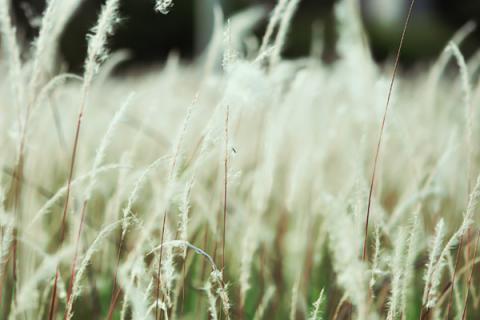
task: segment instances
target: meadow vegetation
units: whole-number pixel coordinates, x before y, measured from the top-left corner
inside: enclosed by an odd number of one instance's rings
[[[124,52],[108,52],[108,41],[122,17],[117,16],[121,1],[107,0],[88,38],[88,52],[82,76],[66,73],[58,51],[58,38],[80,0],[49,0],[37,39],[31,44],[20,42],[10,14],[10,0],[0,0],[0,30],[1,34],[0,123],[0,319],[380,319],[480,319],[478,200],[480,196],[479,112],[475,108],[480,102],[480,53],[465,60],[460,46],[475,26],[468,23],[452,38],[436,61],[408,72],[397,70],[398,63],[377,64],[371,56],[355,0],[340,0],[335,9],[338,28],[337,60],[329,65],[321,62],[322,36],[314,32],[310,56],[289,61],[281,56],[299,0],[279,0],[271,14],[257,7],[225,19],[220,6],[215,6],[215,28],[207,51],[192,63],[184,63],[173,52],[163,66],[113,75],[111,71],[129,56]],[[170,0],[159,0],[151,6],[162,15],[176,9]],[[261,18],[270,19],[263,39],[253,36],[252,29]]]

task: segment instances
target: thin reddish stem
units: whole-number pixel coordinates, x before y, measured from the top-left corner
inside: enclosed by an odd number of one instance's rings
[[[377,167],[378,160],[385,126],[387,116],[390,104],[393,88],[398,70],[401,52],[406,34],[407,29],[413,10],[415,0],[411,0],[409,9],[404,26],[401,37],[395,60],[394,68],[390,84],[386,103],[382,120],[377,144],[375,154],[373,169],[370,185],[368,200],[367,210],[365,224],[365,233],[364,238],[362,260],[366,261],[367,255],[367,242],[368,230],[371,207],[372,198],[373,190],[375,182]]]

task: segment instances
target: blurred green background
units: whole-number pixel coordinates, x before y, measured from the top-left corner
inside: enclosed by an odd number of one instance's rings
[[[174,6],[168,16],[153,12],[154,0],[121,0],[121,11],[122,21],[110,43],[113,49],[129,49],[132,54],[131,64],[148,64],[163,61],[171,50],[177,51],[183,59],[188,60],[200,53],[208,41],[212,27],[212,5],[214,0],[176,0]],[[428,61],[439,54],[454,32],[468,21],[475,21],[480,25],[480,0],[417,0],[416,6],[402,57],[403,66],[409,66]],[[363,18],[369,37],[374,56],[379,62],[392,56],[397,46],[404,19],[410,0],[360,0]],[[334,0],[302,0],[294,21],[285,52],[287,57],[295,57],[309,54],[312,35],[312,24],[321,25],[325,36],[323,59],[328,62],[335,59],[335,24],[333,14]],[[85,35],[95,22],[103,0],[83,0],[64,33],[61,45],[62,53],[71,70],[80,71],[85,55],[86,46]],[[38,25],[32,17],[37,16],[44,10],[45,0],[12,0],[20,35],[30,40],[37,33]],[[265,7],[268,13],[275,5],[275,0],[219,0],[227,18],[242,10],[255,5]],[[468,57],[480,46],[480,33],[478,29],[466,42],[462,49]],[[256,28],[255,33],[262,36],[268,16]]]

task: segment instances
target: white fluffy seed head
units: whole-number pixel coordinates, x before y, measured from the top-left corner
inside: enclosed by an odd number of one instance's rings
[[[174,4],[173,1],[174,0],[157,0],[155,6],[155,10],[165,15],[169,13]]]

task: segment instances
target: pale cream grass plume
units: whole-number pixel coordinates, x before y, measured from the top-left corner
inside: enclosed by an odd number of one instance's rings
[[[231,49],[235,52],[241,52],[242,48],[245,43],[245,39],[248,35],[252,34],[252,31],[255,27],[264,17],[266,13],[263,6],[257,5],[259,6],[253,6],[237,13],[229,18],[228,22],[230,30],[230,41]]]
[[[2,209],[4,208],[1,208],[2,205],[4,200],[2,200],[0,199],[0,226],[7,227],[5,226],[10,226],[15,227],[15,222],[11,214],[9,214]]]
[[[231,21],[229,18],[224,29],[223,40],[223,44],[224,50],[222,60],[222,66],[223,70],[227,73],[231,73],[232,67],[238,59],[238,54],[234,47],[232,43],[232,36]]]
[[[157,11],[165,15],[169,13],[174,4],[173,1],[174,0],[156,0],[155,9]]]
[[[162,310],[165,320],[167,320],[169,319],[168,312],[168,308],[166,304],[162,301],[160,299],[157,303],[156,301],[152,303],[151,303],[149,307],[146,312],[145,316],[142,318],[145,320],[150,318],[153,313],[154,310],[158,305],[161,311]],[[174,316],[174,314],[171,315]]]
[[[85,102],[87,92],[86,92],[91,85],[93,78],[98,71],[101,63],[105,61],[107,57],[107,49],[106,45],[108,36],[112,34],[114,27],[118,21],[118,16],[119,0],[108,0],[102,8],[97,24],[92,30],[92,33],[88,35],[88,40],[87,57],[85,63],[84,84],[82,90],[83,101]]]
[[[322,311],[320,310],[324,302],[325,298],[324,294],[324,290],[323,288],[320,292],[319,296],[315,302],[313,304],[313,308],[311,313],[308,319],[311,320],[321,320],[323,319],[322,315]]]
[[[264,319],[264,315],[267,308],[276,290],[274,285],[270,285],[267,289],[263,296],[261,301],[256,310],[254,315],[253,320],[259,320]]]
[[[248,290],[250,289],[250,280],[252,264],[253,258],[257,249],[258,245],[258,228],[260,221],[258,214],[253,220],[248,229],[247,227],[246,233],[242,241],[241,257],[240,266],[240,285],[241,301],[241,305],[244,306]]]
[[[433,285],[433,276],[435,268],[435,265],[439,262],[440,258],[442,242],[445,235],[445,227],[444,220],[440,219],[435,228],[435,236],[431,244],[429,257],[426,272],[424,277],[425,283],[424,291],[422,301],[425,306],[430,299]]]
[[[167,304],[168,308],[172,308],[172,291],[174,283],[177,277],[177,272],[175,268],[174,261],[175,254],[172,246],[168,246],[163,250],[159,251],[158,258],[157,260],[160,261],[160,252],[164,256],[162,257],[161,272],[161,289],[163,292],[164,302]],[[165,226],[164,240],[168,241],[172,239],[172,235],[168,226]],[[159,262],[154,264],[158,265]]]
[[[264,54],[270,42],[270,40],[278,23],[279,23],[286,6],[288,4],[289,0],[278,0],[278,2],[273,11],[270,19],[269,20],[265,34],[264,34],[261,46],[259,50],[259,56]]]
[[[438,85],[441,79],[441,76],[445,69],[451,57],[453,52],[450,50],[443,50],[436,62],[433,65],[428,75],[427,80],[426,88],[427,106],[432,110],[435,106],[435,102],[438,96],[437,92],[438,90]],[[450,42],[455,43],[458,47],[464,41],[466,37],[472,33],[475,29],[476,25],[473,21],[469,21],[464,25],[455,33]]]
[[[391,231],[397,224],[403,215],[414,205],[419,204],[428,197],[434,195],[441,196],[445,192],[444,188],[434,185],[435,179],[441,172],[442,167],[448,164],[448,160],[450,160],[455,148],[455,139],[454,135],[450,135],[447,146],[442,153],[436,162],[434,167],[430,171],[422,188],[411,196],[402,201],[395,207],[394,211],[390,217],[386,227],[387,231]]]
[[[213,1],[213,29],[212,36],[206,51],[206,55],[204,67],[205,78],[210,79],[214,70],[216,64],[220,56],[222,47],[223,32],[224,16],[223,11],[219,2],[220,1]]]
[[[369,72],[369,67],[373,66],[373,64],[368,46],[366,42],[364,29],[360,20],[359,9],[357,1],[353,0],[342,0],[335,5],[335,15],[339,31],[339,37],[337,46],[339,53],[347,64],[354,66],[360,62],[366,76]]]
[[[430,73],[428,76],[428,83],[427,87],[432,88],[436,88],[436,83],[440,80],[441,74],[445,69],[451,57],[453,52],[445,48],[440,55],[430,71]],[[456,45],[456,46],[460,46],[467,37],[474,32],[477,27],[475,21],[470,21],[465,24],[454,34],[447,47],[452,43]]]
[[[474,74],[478,71],[477,70],[480,66],[480,50],[477,50],[469,59],[467,63],[467,70],[470,70],[471,73]]]
[[[204,291],[206,292],[207,296],[208,304],[208,308],[209,314],[212,320],[216,320],[218,319],[217,314],[218,313],[216,307],[217,302],[217,298],[212,291],[213,287],[211,282],[209,277],[209,279],[204,286]]]
[[[468,190],[470,191],[471,184],[470,180],[472,176],[473,154],[474,150],[473,131],[474,110],[472,102],[472,91],[470,81],[470,77],[465,60],[457,45],[453,42],[450,42],[447,47],[447,50],[452,52],[457,62],[460,71],[463,94],[465,109],[466,133],[467,159],[467,168]]]
[[[124,196],[126,189],[128,174],[127,170],[121,170],[118,175],[117,181],[116,181],[114,189],[114,193],[111,198],[106,207],[103,221],[103,225],[107,225],[112,222],[117,220],[122,213],[121,208],[124,200]],[[128,151],[124,151],[120,157],[120,164],[123,166],[128,166],[130,156]],[[105,249],[104,253],[104,257],[101,261],[106,261],[106,259],[110,259],[111,255]],[[106,265],[106,262],[101,264]]]
[[[100,245],[117,227],[121,225],[121,221],[117,221],[103,228],[99,233],[86,252],[83,258],[81,263],[75,271],[75,279],[73,284],[71,298],[70,298],[66,307],[66,319],[69,320],[71,319],[73,315],[72,310],[73,304],[76,298],[80,296],[81,292],[80,284],[82,280],[82,277],[90,263],[91,259],[95,252],[101,249]]]
[[[10,248],[13,241],[13,236],[14,238],[13,231],[14,229],[13,224],[9,224],[3,227],[3,236],[1,240],[0,257],[0,279],[2,279],[5,271],[6,270],[5,266],[8,261],[8,257],[10,252]]]
[[[122,222],[123,220],[121,240],[122,242],[127,232],[130,220],[128,218],[133,215],[132,211],[131,211],[134,204],[137,200],[141,188],[142,188],[152,171],[169,159],[169,156],[162,156],[151,163],[147,168],[143,170],[141,174],[135,183],[133,189],[128,198],[127,204],[123,210],[123,217]]]
[[[131,103],[135,93],[130,93],[125,100],[125,101],[117,111],[110,122],[108,128],[101,141],[96,153],[91,171],[94,172],[90,177],[89,183],[86,189],[84,198],[86,202],[91,198],[96,182],[97,177],[95,173],[97,172],[101,165],[104,160],[107,148],[110,144],[116,131],[119,124]]]
[[[422,189],[415,193],[410,197],[406,199],[397,205],[387,224],[386,229],[390,231],[394,229],[396,225],[398,225],[400,219],[415,205],[421,202],[430,197],[435,196],[442,196],[445,191],[441,188],[437,186],[431,186],[425,185]]]
[[[166,215],[172,199],[171,198],[175,191],[176,186],[179,163],[182,153],[185,136],[188,130],[193,110],[198,100],[198,94],[196,94],[188,109],[175,142],[172,146],[172,151],[173,155],[171,159],[167,183],[163,195],[162,208],[158,210],[156,214],[150,216],[150,220],[146,221],[146,229],[141,233],[141,237],[137,241],[137,248],[141,248],[150,235],[153,230],[157,226],[155,222],[158,217],[162,213]],[[134,201],[136,201],[137,195],[139,190],[150,171],[158,165],[161,158],[160,158],[149,166],[138,180],[129,198],[127,206],[123,212],[124,217],[129,215]],[[127,231],[128,225],[124,225],[122,228],[122,242]],[[138,252],[132,251],[129,256],[133,260]],[[192,179],[195,179],[196,169],[196,165],[194,165]],[[201,155],[205,141],[205,140],[202,142]]]
[[[73,246],[65,246],[61,249],[53,254],[48,254],[39,248],[34,248],[34,251],[38,252],[41,257],[42,261],[40,265],[36,266],[34,272],[29,274],[25,282],[20,286],[17,297],[17,307],[16,311],[17,315],[25,311],[31,310],[33,311],[37,304],[38,298],[39,284],[51,277],[51,272],[59,263],[72,255],[73,251]],[[30,242],[25,239],[19,238],[19,240],[30,247],[36,246],[35,243]]]
[[[193,245],[187,241],[181,240],[169,240],[155,247],[145,254],[149,255],[160,250],[163,246],[173,251],[173,248],[188,249],[192,249],[195,253],[204,257],[209,263],[212,269],[212,273],[210,274],[215,274],[215,279],[211,276],[207,282],[206,286],[209,287],[208,292],[205,287],[207,294],[212,296],[216,302],[216,296],[215,298],[212,292],[214,286],[220,286],[215,293],[222,299],[224,306],[224,311],[227,309],[225,305],[229,306],[228,297],[224,288],[223,282],[218,274],[218,269],[212,257],[203,250]],[[162,304],[166,305],[166,301],[161,301]],[[124,299],[124,307],[126,301]],[[163,262],[161,266],[164,266]]]
[[[155,222],[161,215],[166,213],[171,201],[171,198],[175,190],[176,183],[177,177],[176,179],[179,157],[181,156],[184,137],[186,133],[190,119],[196,100],[195,98],[186,115],[182,126],[178,135],[177,142],[172,147],[173,156],[170,165],[170,170],[168,176],[167,185],[163,194],[163,201],[161,204],[162,208],[156,210],[156,214],[150,215],[150,219],[145,224],[146,229],[140,234],[140,238],[137,241],[136,249],[130,252],[129,259],[135,259],[135,257],[143,253],[139,252],[150,235],[158,225]],[[209,137],[212,133],[214,126],[214,120],[215,115],[220,108],[218,104],[213,114],[209,120],[203,135],[204,138],[201,144],[199,153],[193,164],[191,164],[192,170],[192,174],[195,178],[200,163],[199,159],[205,156],[210,145],[210,141]]]
[[[229,298],[227,291],[227,286],[228,285],[224,284],[223,278],[223,274],[220,270],[216,269],[218,270],[214,270],[210,273],[209,280],[213,283],[211,284],[216,286],[216,293],[218,297],[222,304],[222,307],[224,315],[226,320],[230,320],[230,310],[231,306]]]
[[[38,220],[42,218],[49,213],[52,206],[64,196],[67,190],[68,186],[64,185],[62,188],[58,189],[56,193],[39,209],[26,228],[28,229],[32,228]],[[99,167],[95,173],[91,171],[83,175],[76,178],[72,181],[72,186],[77,185],[86,180],[90,178],[90,176],[105,173],[113,170],[126,169],[131,168],[130,166],[126,166],[117,164],[110,164]]]
[[[118,274],[119,285],[123,288],[124,293],[122,306],[120,314],[120,319],[122,320],[126,319],[128,307],[131,306],[132,319],[143,319],[144,316],[148,314],[148,304],[143,298],[144,291],[139,288],[135,285],[136,280],[145,275],[146,271],[143,259],[136,259],[132,265],[122,265]]]
[[[375,224],[374,233],[374,250],[371,269],[371,277],[369,285],[372,293],[372,296],[374,291],[373,288],[375,285],[377,280],[376,278],[377,274],[381,274],[382,272],[379,268],[379,259],[381,251],[381,237],[380,226],[377,224]]]
[[[409,298],[411,291],[411,286],[413,282],[415,270],[415,259],[420,248],[419,247],[418,242],[420,241],[419,237],[420,233],[420,227],[419,216],[421,208],[421,205],[418,205],[416,210],[413,215],[407,242],[407,250],[405,260],[403,266],[404,270],[404,274],[402,283],[400,301],[400,310],[403,318],[406,316]]]
[[[391,284],[390,295],[388,299],[388,307],[387,320],[393,320],[397,319],[400,312],[401,295],[402,289],[402,284],[404,276],[404,269],[402,263],[404,258],[406,241],[406,234],[404,229],[400,227],[397,232],[394,243],[393,256],[390,261],[391,279],[392,277]]]
[[[462,223],[455,233],[452,235],[444,247],[440,254],[432,272],[432,288],[430,291],[430,295],[427,302],[428,306],[434,306],[436,301],[437,288],[439,284],[447,255],[452,248],[457,244],[460,239],[466,232],[471,225],[473,221],[474,215],[477,210],[477,207],[480,196],[480,175],[479,175],[476,182],[475,186],[470,194],[468,204],[464,216]]]
[[[312,63],[316,63],[318,61],[322,58],[322,54],[324,50],[324,41],[325,35],[324,37],[325,32],[324,27],[321,20],[315,20],[312,24],[311,35],[309,56],[312,58]]]
[[[15,103],[15,109],[17,113],[17,119],[20,131],[23,125],[21,121],[21,111],[24,107],[24,100],[23,100],[25,88],[25,84],[22,72],[21,54],[16,35],[16,30],[12,25],[10,14],[11,7],[10,6],[10,0],[0,0],[0,32],[2,36],[3,48],[7,57],[8,65],[9,81]]]
[[[71,80],[83,81],[82,77],[74,74],[68,73],[57,75],[53,77],[44,85],[42,87],[38,94],[38,97],[34,106],[34,111],[37,111],[41,108],[38,108],[53,90],[63,85],[66,81]]]
[[[273,66],[277,64],[280,60],[282,51],[285,45],[285,43],[290,26],[292,22],[293,17],[298,7],[300,0],[289,0],[281,19],[279,26],[278,32],[276,37],[274,45],[274,49],[271,56],[270,62]]]
[[[359,254],[361,250],[360,244],[362,243],[361,236],[358,229],[352,220],[345,211],[344,205],[343,201],[335,201],[332,197],[327,204],[329,211],[326,216],[326,221],[329,226],[328,232],[329,234],[329,243],[330,251],[333,256],[333,266],[335,271],[338,275],[336,280],[340,287],[344,289],[346,294],[352,303],[357,309],[357,316],[359,320],[365,320],[372,316],[368,314],[368,299],[367,295],[368,289],[368,281],[367,277],[368,273],[367,267],[364,262],[360,259]]]
[[[179,206],[179,217],[178,230],[180,239],[186,241],[188,240],[188,233],[189,213],[191,205],[190,203],[191,199],[191,194],[194,183],[194,177],[192,176],[186,184],[183,192],[181,202]],[[186,250],[184,250],[183,258],[185,258],[186,254]]]
[[[49,62],[52,58],[48,49],[55,45],[57,40],[56,35],[53,31],[59,7],[59,0],[48,0],[46,6],[41,22],[41,26],[38,37],[34,40],[33,44],[34,50],[32,58],[32,69],[28,86],[28,100],[29,108],[32,108],[38,96],[39,90],[42,86],[44,81],[48,79],[44,72],[45,72],[44,67],[49,65]]]
[[[169,178],[169,184],[173,183],[177,177],[178,173],[179,163],[182,157],[185,137],[188,131],[194,109],[198,102],[199,97],[199,93],[195,93],[194,97],[187,110],[181,126],[174,143],[172,147],[173,155],[170,165]]]
[[[62,0],[58,2],[58,9],[55,10],[56,14],[54,16],[52,13],[53,21],[52,20],[53,26],[51,29],[51,35],[48,37],[52,40],[49,41],[47,46],[42,50],[46,51],[41,55],[46,58],[43,61],[44,65],[42,67],[47,74],[53,75],[56,68],[58,68],[59,44],[59,39],[61,35],[65,29],[65,27],[72,17],[76,10],[79,6],[84,0]]]
[[[298,301],[298,297],[300,282],[301,277],[299,276],[302,274],[299,274],[292,287],[291,294],[290,313],[289,319],[291,320],[295,320],[296,319],[297,305]]]
[[[108,86],[108,80],[112,79],[112,75],[117,67],[122,63],[127,61],[132,58],[132,54],[128,49],[123,49],[111,53],[108,58],[103,64],[96,77],[96,80],[94,86],[96,90],[94,95],[101,95],[103,90],[105,89],[105,86]]]

